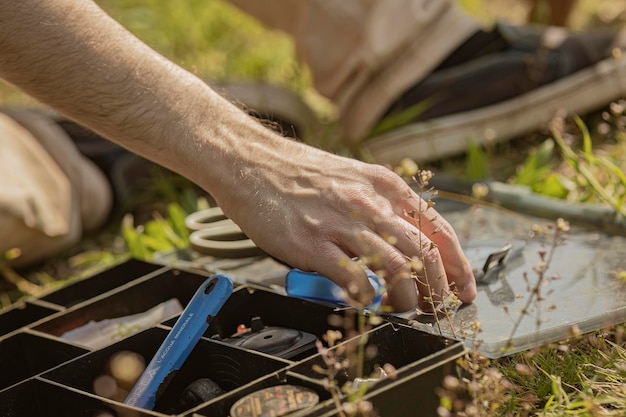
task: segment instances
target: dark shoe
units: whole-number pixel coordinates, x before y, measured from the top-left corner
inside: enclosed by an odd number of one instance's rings
[[[383,119],[397,115],[420,103],[425,103],[425,109],[411,120],[410,124],[368,141],[365,146],[379,162],[395,162],[404,157],[410,157],[423,162],[463,152],[467,147],[468,138],[479,144],[489,140],[503,141],[545,125],[561,109],[571,114],[585,112],[607,104],[623,95],[626,87],[626,64],[610,55],[615,47],[624,47],[625,43],[614,31],[601,31],[573,34],[561,28],[514,27],[500,23],[492,33],[478,33],[457,50],[429,76],[408,91],[392,105]]]

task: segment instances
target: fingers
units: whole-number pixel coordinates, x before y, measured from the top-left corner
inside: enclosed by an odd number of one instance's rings
[[[387,200],[390,208],[395,214],[392,220],[388,220],[383,230],[399,239],[396,246],[401,252],[410,257],[416,256],[419,261],[423,263],[424,272],[419,289],[424,290],[423,285],[431,285],[433,291],[437,291],[441,297],[441,290],[449,291],[448,284],[455,290],[462,302],[472,302],[476,296],[476,287],[470,264],[462,250],[460,243],[451,225],[433,208],[433,204],[426,201],[418,195],[399,177],[390,171],[386,172],[372,168],[375,187],[378,194]],[[406,223],[410,224],[412,228],[407,229]]]
[[[432,207],[418,196],[414,195],[404,201],[401,205],[405,207],[402,216],[406,221],[419,230],[426,243],[421,244],[421,250],[424,261],[425,278],[438,291],[444,289],[441,282],[451,286],[456,292],[461,301],[468,303],[473,301],[476,296],[476,286],[470,263],[463,252],[459,241],[451,225]],[[442,267],[446,280],[441,278]]]
[[[433,244],[428,248],[424,247],[426,261],[424,266],[427,271],[429,267],[428,263],[445,265],[446,280],[450,287],[455,290],[461,301],[468,303],[473,301],[476,296],[476,286],[475,281],[470,264],[462,250],[459,242],[450,225],[437,214],[434,226],[433,222],[422,222],[422,226],[421,230],[424,236],[428,236],[429,240]],[[429,278],[438,278],[438,276],[430,274]],[[429,210],[430,214],[434,213],[434,210]],[[409,221],[416,223],[412,218]],[[438,271],[438,267],[433,269]],[[438,286],[438,290],[442,289]]]
[[[425,311],[431,311],[450,291],[445,267],[438,246],[410,222],[396,215],[393,220],[378,226],[380,231],[385,229],[385,233],[393,233],[394,237],[393,241],[395,251],[402,254],[402,259],[404,263],[402,271],[399,267],[384,269],[389,273],[385,278],[389,285],[389,303],[395,307],[399,294],[404,294],[411,289],[404,278],[408,274],[413,277],[412,282],[414,293],[416,284],[419,295],[418,301],[421,309]]]
[[[287,172],[298,172],[297,179],[280,177],[264,184],[270,189],[278,184],[287,186],[288,195],[294,198],[280,198],[281,204],[276,204],[277,198],[266,197],[265,205],[243,206],[257,216],[236,216],[247,226],[246,233],[265,250],[296,268],[320,273],[345,289],[349,297],[363,305],[370,305],[375,295],[363,268],[352,257],[359,257],[386,281],[387,299],[396,311],[407,311],[418,305],[426,311],[447,295],[451,285],[457,290],[462,302],[472,302],[477,294],[470,265],[451,226],[398,176],[384,167],[324,155],[313,164],[291,170],[271,170],[270,177]],[[282,239],[276,239],[275,227],[285,232]],[[280,196],[287,191],[281,188],[274,192]],[[265,211],[260,215],[258,207],[263,207]],[[251,221],[263,217],[265,222]],[[270,235],[266,227],[272,227]],[[315,168],[311,174],[310,167]]]
[[[369,305],[373,300],[375,295],[363,268],[363,262],[386,281],[387,296],[385,304],[391,305],[395,311],[402,312],[416,308],[418,304],[418,294],[416,286],[416,281],[411,275],[409,259],[395,247],[369,228],[361,226],[354,228],[346,234],[341,248],[329,242],[324,249],[318,251],[318,259],[325,259],[321,266],[317,265],[314,269],[345,289],[350,299],[363,306]],[[360,263],[353,260],[352,256],[359,257]]]
[[[363,267],[355,261],[337,246],[329,242],[318,254],[321,261],[315,267],[315,271],[327,277],[341,287],[345,289],[348,296],[351,300],[355,301],[357,305],[364,306],[371,304],[374,299],[375,295],[374,289],[370,284]]]
[[[389,221],[380,221],[370,227],[353,228],[351,239],[346,239],[344,248],[347,253],[356,255],[381,278],[385,280],[387,292],[386,304],[392,306],[396,312],[408,311],[418,306],[425,311],[431,311],[443,300],[450,290],[443,261],[438,248],[427,236],[408,222],[392,213]],[[404,230],[403,234],[397,234],[397,230]]]
[[[414,268],[417,279],[417,286],[420,294],[419,301],[420,308],[424,311],[433,311],[438,304],[442,302],[450,291],[450,287],[443,261],[438,247],[423,234],[422,235],[421,252],[415,260],[417,264]]]
[[[337,260],[324,265],[328,277],[347,290],[351,284],[350,297],[367,305],[373,293],[361,266],[352,260],[352,256],[358,257],[380,277],[385,280],[387,291],[386,304],[391,306],[398,312],[408,311],[418,306],[425,311],[432,311],[451,291],[455,290],[462,302],[472,302],[476,296],[475,282],[470,266],[450,225],[433,208],[425,208],[427,203],[422,201],[423,206],[408,204],[403,205],[416,213],[411,214],[405,209],[401,209],[402,214],[397,214],[388,201],[379,200],[376,206],[377,216],[359,216],[377,220],[366,225],[359,222],[354,223],[350,232],[344,229],[333,250]],[[326,274],[317,267],[318,272]],[[422,210],[421,216],[417,210]]]
[[[387,304],[393,306],[395,311],[402,312],[414,309],[418,304],[418,294],[415,279],[412,279],[409,258],[393,244],[396,240],[388,235],[388,239],[384,239],[368,227],[358,232],[354,232],[354,238],[349,241],[347,245],[348,252],[355,254],[381,278],[385,280],[387,295]]]

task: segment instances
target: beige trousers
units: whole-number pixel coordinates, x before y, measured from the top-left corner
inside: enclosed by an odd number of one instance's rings
[[[310,67],[316,89],[337,104],[340,110],[344,139],[353,143],[360,141],[368,134],[384,112],[397,97],[424,77],[479,28],[478,22],[461,12],[451,0],[230,0],[240,9],[257,18],[268,27],[282,30],[292,35],[298,56]]]
[[[108,182],[99,169],[79,153],[65,132],[50,120],[33,111],[24,110],[0,113],[0,177],[2,181],[0,189],[0,256],[11,249],[18,249],[21,255],[11,263],[16,266],[24,266],[44,259],[77,243],[84,233],[95,229],[103,224],[110,212],[112,204],[112,194]]]

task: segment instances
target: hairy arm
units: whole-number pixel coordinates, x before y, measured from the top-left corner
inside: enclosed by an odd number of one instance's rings
[[[216,167],[227,148],[236,146],[233,131],[244,122],[244,115],[224,101],[200,80],[162,57],[129,33],[91,1],[56,0],[42,1],[23,0],[18,2],[2,0],[0,14],[0,75],[36,98],[130,149],[157,161],[176,171],[191,175],[195,181],[201,173],[189,172],[189,168],[200,166],[198,158],[212,158],[203,163]]]
[[[353,297],[365,301],[372,297],[372,291],[363,272],[355,264],[351,257],[362,256],[371,260],[370,265],[383,271],[389,285],[391,304],[402,310],[414,306],[417,296],[408,277],[409,259],[416,257],[424,261],[422,278],[429,281],[435,293],[441,293],[454,281],[463,301],[471,302],[476,294],[471,269],[450,226],[431,208],[427,208],[402,180],[385,168],[337,156],[282,138],[266,129],[215,93],[201,80],[165,59],[133,36],[90,1],[60,0],[0,0],[0,76],[41,101],[114,141],[187,177],[211,193],[225,212],[263,249],[293,266],[322,273],[349,290]],[[422,230],[406,213],[422,214]],[[422,284],[420,294],[428,297]]]

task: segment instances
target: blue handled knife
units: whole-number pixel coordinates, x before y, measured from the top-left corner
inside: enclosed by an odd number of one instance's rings
[[[151,410],[156,403],[157,395],[162,392],[169,381],[168,377],[181,368],[183,364],[201,337],[208,328],[212,320],[220,310],[232,293],[233,285],[230,279],[226,276],[217,274],[207,279],[196,292],[133,388],[125,400],[125,404]]]

